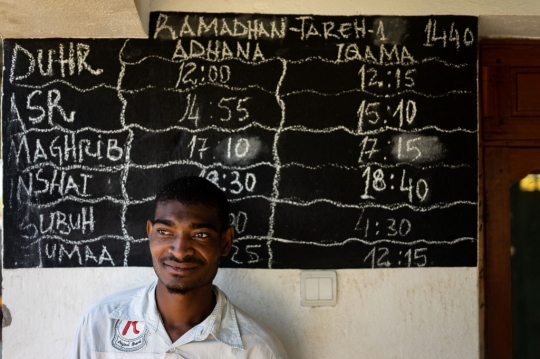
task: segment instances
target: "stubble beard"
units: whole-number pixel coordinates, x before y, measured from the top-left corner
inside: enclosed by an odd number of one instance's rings
[[[183,287],[171,286],[165,285],[165,287],[170,294],[181,295],[185,295],[187,294],[196,288],[195,286],[191,287],[181,288]]]
[[[183,284],[184,278],[179,276],[174,276],[176,283],[167,283],[160,277],[156,268],[156,263],[154,263],[154,270],[159,280],[164,286],[170,294],[177,295],[185,295],[197,289],[209,284],[211,285],[217,273],[219,266],[219,260],[214,266],[213,274],[208,279],[204,278],[200,278],[200,280],[190,284]]]

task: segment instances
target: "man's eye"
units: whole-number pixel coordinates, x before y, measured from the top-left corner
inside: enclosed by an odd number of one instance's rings
[[[163,235],[165,235],[169,234],[169,231],[168,231],[164,229],[159,229],[157,230],[158,234]]]
[[[199,233],[195,233],[194,236],[194,237],[199,238],[207,238],[210,236],[206,233],[202,232],[197,232]]]

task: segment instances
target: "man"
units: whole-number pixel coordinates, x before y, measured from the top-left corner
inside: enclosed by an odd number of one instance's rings
[[[221,290],[211,284],[217,272],[220,257],[227,256],[232,244],[235,230],[228,224],[228,202],[223,192],[207,180],[197,177],[182,177],[161,188],[155,200],[154,219],[148,221],[146,227],[152,259],[157,281],[145,287],[133,289],[113,295],[99,302],[89,309],[82,319],[71,349],[70,358],[97,358],[101,359],[118,358],[164,358],[207,359],[230,358],[260,358],[283,359],[287,358],[282,346],[277,338],[232,304]]]

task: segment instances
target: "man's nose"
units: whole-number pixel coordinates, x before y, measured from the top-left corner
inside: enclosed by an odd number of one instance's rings
[[[181,259],[187,256],[193,255],[194,251],[193,244],[193,239],[191,238],[191,234],[187,231],[179,231],[176,236],[174,241],[171,244],[169,250],[173,255],[179,259]]]

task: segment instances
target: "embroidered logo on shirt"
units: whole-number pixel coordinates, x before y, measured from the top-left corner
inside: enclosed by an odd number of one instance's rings
[[[148,331],[146,328],[144,321],[117,320],[115,327],[115,331],[112,343],[113,347],[121,351],[130,352],[139,350],[146,346]]]

